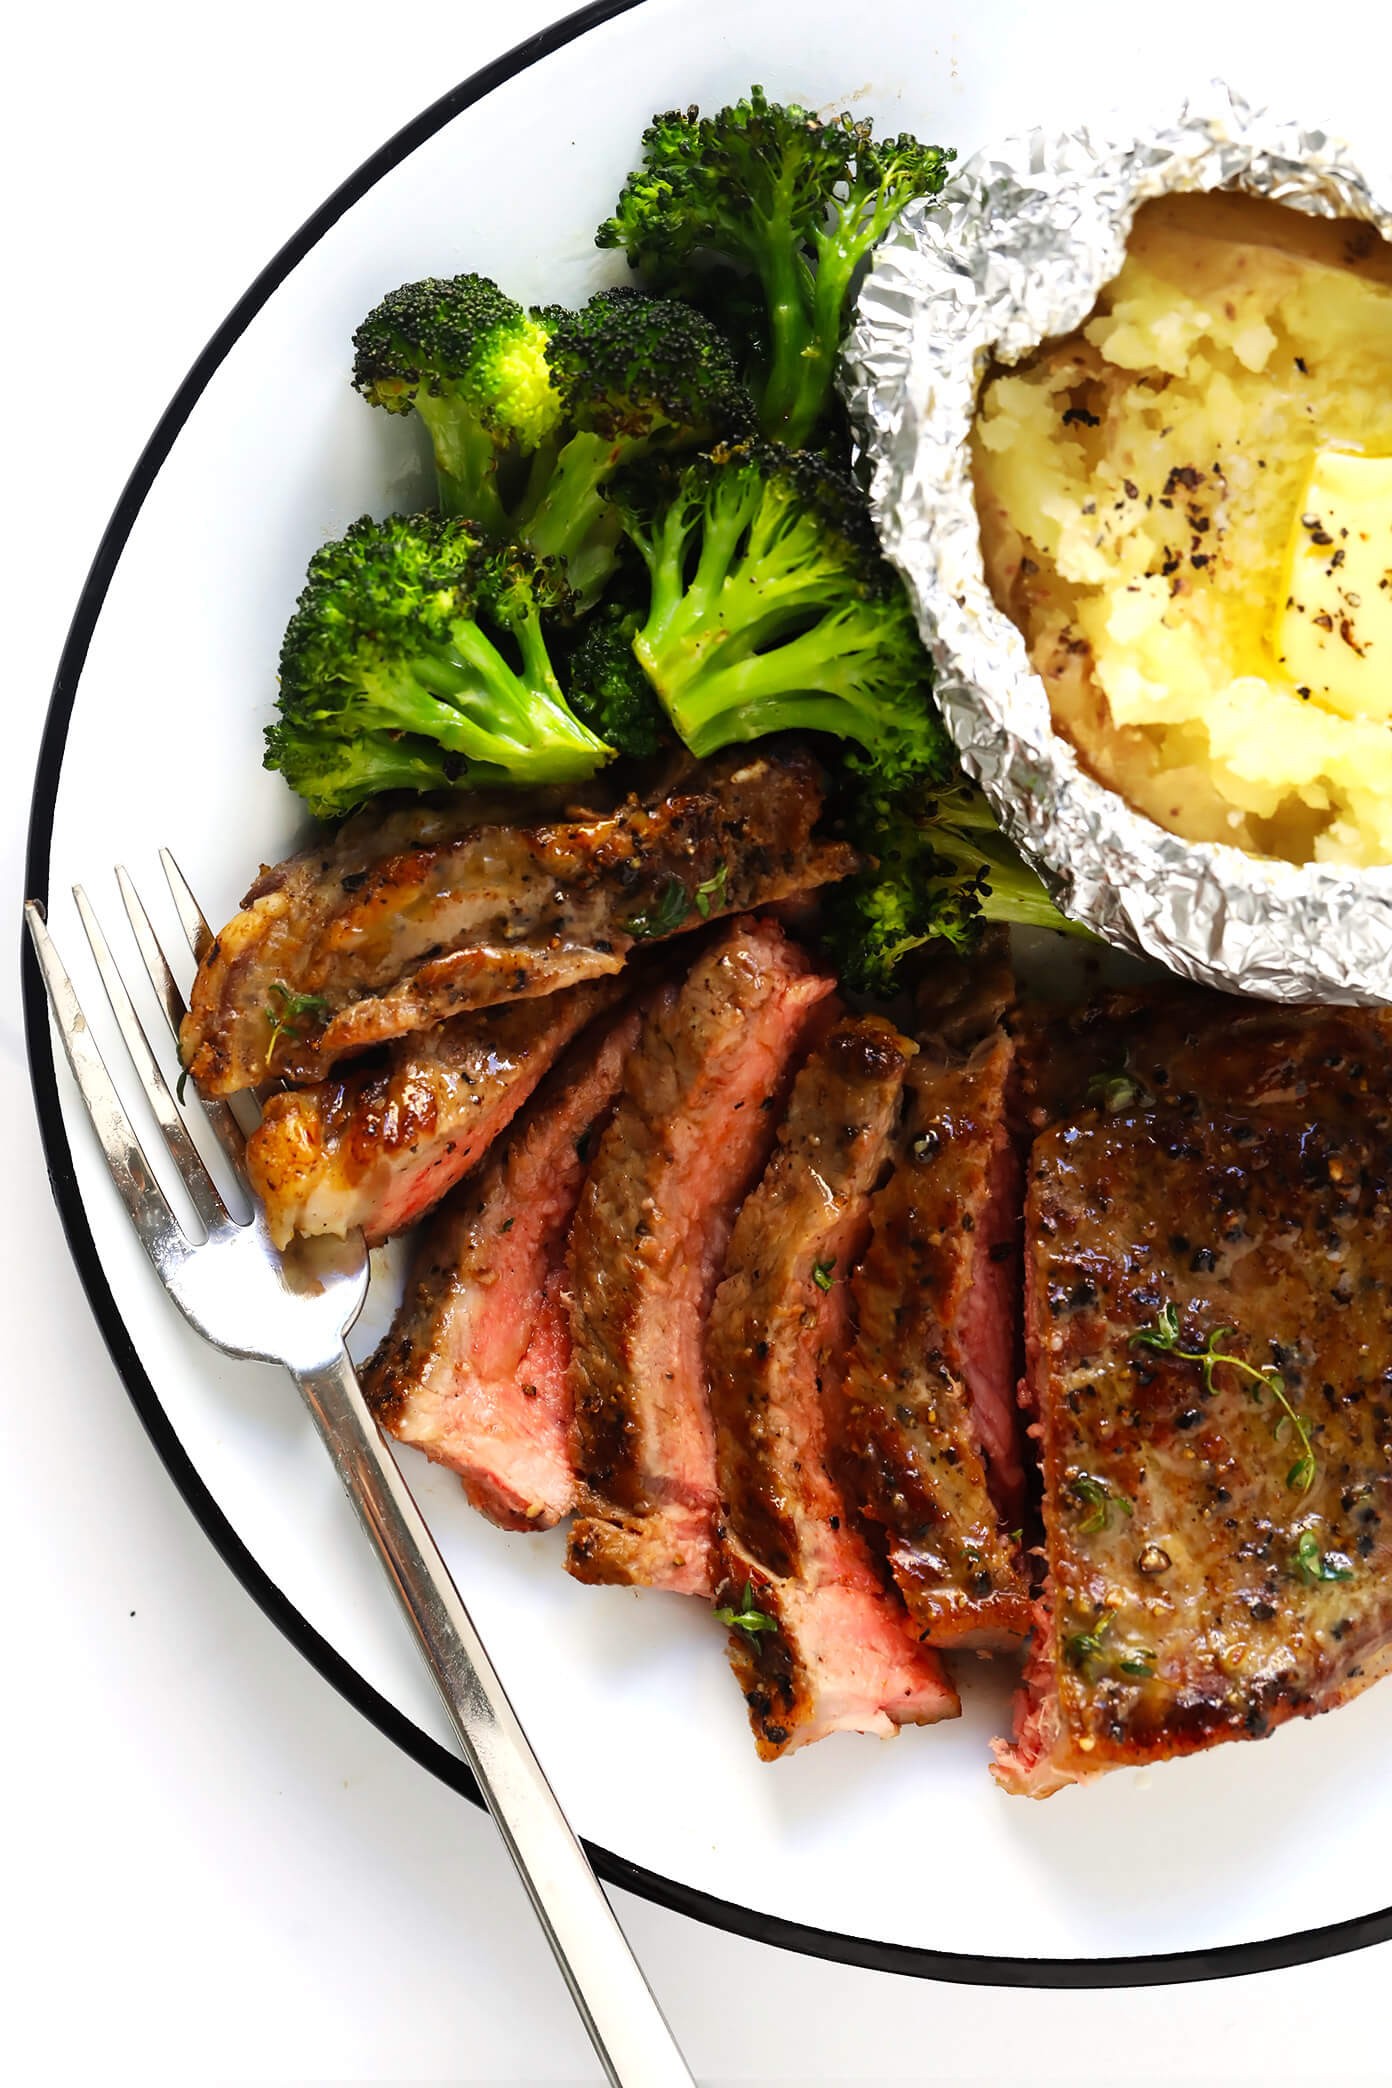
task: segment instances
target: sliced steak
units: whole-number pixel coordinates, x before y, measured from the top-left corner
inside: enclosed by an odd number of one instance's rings
[[[971,1021],[963,1017],[964,981],[948,976],[940,993],[919,997],[922,1048],[907,1070],[907,1113],[896,1143],[894,1173],[871,1203],[872,1240],[852,1284],[855,1329],[837,1413],[841,1475],[852,1503],[884,1531],[894,1579],[926,1643],[982,1647],[1012,1644],[1029,1631],[1032,1612],[1020,1545],[1026,1490],[1016,1390],[1018,1377],[1020,1169],[1005,1117],[1013,1047],[996,1022],[1012,992],[1006,973]],[[959,974],[976,970],[951,959]]]
[[[623,996],[622,981],[587,982],[550,998],[462,1016],[391,1047],[385,1066],[357,1069],[308,1089],[282,1091],[270,1097],[247,1147],[248,1172],[278,1247],[295,1235],[343,1234],[360,1227],[374,1243],[401,1231],[421,1217],[477,1162],[531,1094],[542,1077],[589,1020]]]
[[[730,1658],[745,1695],[760,1755],[767,1760],[840,1729],[883,1734],[957,1713],[958,1701],[935,1655],[924,1648],[898,1596],[886,1589],[830,1471],[826,1399],[835,1396],[847,1335],[848,1274],[863,1238],[871,1192],[890,1149],[911,1045],[878,1017],[840,1021],[798,1075],[774,1156],[738,1215],[712,1310],[707,1344],[722,1507],[719,1598],[732,1614],[758,1620],[731,1628]]]
[[[644,1584],[708,1596],[714,1587],[715,1457],[703,1349],[706,1318],[735,1210],[767,1158],[790,1070],[814,1012],[833,988],[771,922],[738,921],[699,958],[682,988],[666,988],[649,1016],[580,1202],[570,1246],[570,1278],[578,1467],[584,1479],[583,1513],[572,1528],[566,1566],[582,1581]]]
[[[1189,994],[1128,1019],[1114,1002],[1105,1013],[1122,1053],[1103,1085],[1075,1062],[1075,1100],[1055,1076],[1029,1166],[1026,1224],[1027,1359],[1042,1455],[1048,1578],[1012,1744],[997,1743],[997,1779],[1009,1790],[1037,1796],[1109,1769],[1263,1735],[1285,1720],[1327,1709],[1369,1685],[1392,1658],[1392,1234],[1392,1017],[1344,1009],[1290,1011]]]
[[[495,1523],[510,1529],[542,1529],[554,1525],[574,1505],[568,1319],[562,1294],[565,1242],[587,1169],[586,1155],[611,1109],[642,1020],[634,1009],[588,1031],[552,1072],[479,1172],[447,1199],[422,1231],[406,1291],[393,1325],[360,1378],[367,1398],[390,1433],[458,1472],[470,1502]]]
[[[523,800],[505,812],[467,796],[385,812],[370,808],[350,819],[335,836],[262,875],[200,965],[180,1040],[182,1061],[204,1094],[227,1094],[281,1073],[299,1081],[319,1079],[338,1058],[424,1028],[465,1010],[541,995],[620,969],[633,946],[844,877],[857,862],[849,847],[812,840],[826,786],[817,762],[796,746],[720,754],[651,799],[599,812],[527,809]]]

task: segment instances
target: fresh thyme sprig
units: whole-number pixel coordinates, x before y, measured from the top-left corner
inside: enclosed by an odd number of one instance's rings
[[[1329,1582],[1349,1581],[1355,1577],[1353,1567],[1343,1554],[1332,1551],[1323,1551],[1314,1532],[1307,1529],[1299,1536],[1291,1562],[1293,1574],[1307,1585]]]
[[[754,1638],[765,1632],[776,1632],[778,1628],[776,1619],[754,1607],[752,1581],[747,1579],[740,1608],[718,1607],[713,1611],[717,1620],[731,1629],[737,1629]]]
[[[1215,1393],[1214,1371],[1225,1364],[1251,1383],[1253,1398],[1259,1401],[1263,1390],[1270,1392],[1281,1410],[1272,1430],[1276,1438],[1288,1422],[1300,1443],[1300,1455],[1287,1471],[1286,1485],[1301,1494],[1311,1489],[1318,1469],[1309,1427],[1291,1401],[1278,1371],[1274,1368],[1262,1369],[1223,1349],[1219,1345],[1232,1330],[1224,1326],[1211,1330],[1201,1351],[1181,1349],[1179,1315],[1174,1303],[1168,1302],[1160,1308],[1154,1326],[1140,1329],[1130,1337],[1130,1344],[1200,1365],[1208,1393]]]
[[[695,902],[698,913],[702,919],[707,919],[713,911],[718,911],[724,906],[728,873],[727,864],[720,862],[712,876],[695,887]]]
[[[1079,1534],[1088,1535],[1100,1533],[1109,1527],[1114,1506],[1129,1519],[1133,1514],[1132,1504],[1126,1497],[1113,1489],[1108,1482],[1082,1471],[1067,1481],[1068,1492],[1087,1510],[1075,1526]]]
[[[652,906],[632,917],[623,924],[627,932],[636,939],[652,939],[666,936],[680,927],[690,910],[691,898],[686,886],[675,876],[669,876]]]
[[[1120,1656],[1108,1643],[1115,1612],[1106,1608],[1098,1614],[1091,1628],[1074,1632],[1063,1641],[1063,1653],[1069,1664],[1084,1674],[1087,1679],[1093,1679],[1097,1672],[1110,1670],[1132,1679],[1151,1679],[1154,1675],[1154,1654],[1144,1649]]]
[[[266,1052],[266,1065],[269,1070],[281,1036],[298,1037],[301,1033],[299,1025],[306,1018],[320,1022],[329,1014],[329,1001],[321,995],[297,993],[283,980],[275,980],[268,989],[275,998],[263,1011],[271,1026]]]

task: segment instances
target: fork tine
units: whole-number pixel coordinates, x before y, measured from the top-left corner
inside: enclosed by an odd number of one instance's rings
[[[106,995],[144,1092],[162,1132],[168,1150],[201,1221],[211,1233],[231,1223],[229,1213],[182,1118],[83,888],[75,885],[73,895]]]
[[[123,866],[117,866],[116,875],[128,918],[150,981],[176,1044],[186,1004],[131,877]],[[230,1107],[223,1100],[198,1098],[219,1145],[245,1186],[245,1136]]]
[[[162,1275],[185,1257],[190,1246],[153,1174],[92,1037],[74,989],[47,928],[44,912],[38,901],[29,900],[24,914],[65,1051],[115,1184],[151,1260]]]
[[[158,853],[183,929],[196,962],[201,964],[214,938],[209,924],[171,852],[163,846]]]

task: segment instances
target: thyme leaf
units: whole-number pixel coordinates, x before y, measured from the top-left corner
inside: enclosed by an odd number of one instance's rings
[[[835,1258],[829,1260],[814,1262],[812,1270],[812,1279],[822,1292],[830,1292],[834,1283]]]
[[[271,1026],[266,1052],[266,1065],[269,1070],[281,1036],[297,1038],[303,1033],[300,1026],[306,1019],[320,1023],[329,1015],[329,1002],[323,995],[296,993],[284,980],[272,981],[269,991],[274,998],[263,1011]]]
[[[710,918],[712,911],[720,911],[724,907],[728,874],[727,864],[720,862],[712,877],[698,884],[695,889],[695,901],[698,912],[702,919]]]
[[[1263,1369],[1220,1347],[1232,1330],[1224,1326],[1211,1330],[1202,1349],[1191,1350],[1180,1347],[1180,1326],[1177,1308],[1170,1301],[1159,1308],[1154,1325],[1139,1330],[1130,1337],[1130,1344],[1200,1365],[1208,1393],[1216,1393],[1215,1371],[1225,1365],[1247,1382],[1254,1401],[1260,1402],[1263,1392],[1269,1392],[1279,1409],[1271,1434],[1277,1440],[1289,1425],[1299,1444],[1301,1452],[1286,1472],[1286,1484],[1293,1492],[1306,1493],[1313,1486],[1318,1467],[1308,1424],[1293,1404],[1280,1374],[1274,1367]]]
[[[1299,1537],[1291,1561],[1293,1574],[1307,1585],[1329,1582],[1347,1581],[1354,1578],[1354,1568],[1344,1554],[1333,1551],[1322,1551],[1314,1531],[1306,1529]]]
[[[776,1619],[756,1608],[753,1601],[752,1581],[747,1579],[740,1608],[717,1607],[714,1612],[716,1619],[728,1628],[741,1630],[752,1638],[764,1632],[776,1632],[778,1628]]]
[[[1123,1675],[1131,1679],[1151,1679],[1154,1675],[1154,1654],[1147,1649],[1128,1650],[1111,1646],[1109,1642],[1115,1611],[1107,1609],[1100,1611],[1090,1628],[1075,1632],[1064,1640],[1062,1649],[1067,1662],[1091,1681],[1109,1672]]]
[[[652,905],[629,919],[623,924],[627,932],[636,939],[655,939],[672,933],[682,924],[690,910],[691,900],[686,887],[679,878],[670,875]]]
[[[1125,1067],[1117,1070],[1101,1071],[1091,1076],[1085,1086],[1085,1093],[1105,1114],[1119,1114],[1135,1105],[1144,1108],[1152,1106],[1154,1097]]]
[[[1063,1641],[1063,1652],[1070,1665],[1081,1670],[1103,1657],[1105,1637],[1115,1612],[1105,1610],[1100,1612],[1092,1628],[1073,1633]]]
[[[1109,1528],[1114,1507],[1129,1518],[1134,1514],[1132,1504],[1124,1495],[1114,1491],[1108,1482],[1081,1471],[1067,1481],[1068,1491],[1086,1511],[1076,1525],[1078,1533],[1084,1535],[1097,1534]]]

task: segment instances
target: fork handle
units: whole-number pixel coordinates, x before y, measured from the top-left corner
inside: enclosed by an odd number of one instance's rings
[[[429,1530],[369,1410],[345,1350],[318,1369],[292,1371],[364,1528],[375,1546],[417,1639],[470,1766],[532,1902],[609,2082],[616,2088],[694,2088],[691,2074],[598,1881],[529,1743]]]

